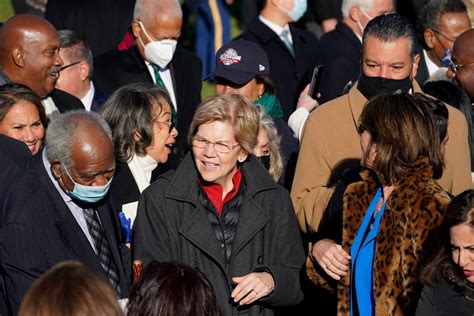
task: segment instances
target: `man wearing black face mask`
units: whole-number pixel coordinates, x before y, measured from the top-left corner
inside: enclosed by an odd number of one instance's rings
[[[380,93],[390,93],[398,91],[411,92],[421,92],[420,88],[414,79],[416,75],[420,57],[415,52],[416,32],[413,26],[404,18],[395,13],[374,18],[368,23],[363,36],[363,53],[361,63],[362,72],[359,80],[348,93],[319,107],[310,114],[305,126],[291,194],[301,229],[306,232],[313,232],[317,231],[321,217],[333,192],[335,185],[347,168],[359,166],[361,155],[360,139],[357,130],[358,119],[367,100]],[[446,191],[456,194],[472,187],[470,176],[470,160],[467,139],[467,124],[461,113],[449,106],[449,122],[448,129],[449,139],[446,145],[446,167],[440,183]]]

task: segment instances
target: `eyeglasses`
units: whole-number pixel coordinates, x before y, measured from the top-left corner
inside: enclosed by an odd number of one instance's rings
[[[453,43],[455,42],[456,38],[453,39],[447,36],[441,32],[437,30],[433,29],[432,29],[434,33],[441,36],[447,40]]]
[[[80,61],[76,61],[78,62],[74,62],[67,65],[66,66],[62,66],[60,69],[60,71],[62,71],[70,67],[78,64],[82,62]]]
[[[452,72],[456,74],[465,66],[470,64],[474,64],[474,62],[469,62],[462,64],[457,64],[453,62],[452,62],[449,67]]]
[[[226,154],[228,153],[235,148],[239,146],[240,146],[240,144],[230,145],[220,142],[212,142],[207,140],[203,138],[194,138],[192,142],[192,145],[197,148],[203,149],[208,148],[209,145],[212,144],[217,152],[222,154]]]
[[[171,119],[171,121],[163,122],[158,121],[154,121],[154,123],[156,123],[164,125],[169,127],[169,132],[171,132],[174,127],[174,123]]]

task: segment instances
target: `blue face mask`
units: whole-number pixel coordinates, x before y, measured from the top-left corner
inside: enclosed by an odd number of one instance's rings
[[[292,20],[296,22],[297,21],[303,16],[307,9],[307,0],[295,0],[293,9],[292,10],[288,12],[288,14]]]
[[[99,186],[86,186],[75,182],[72,178],[67,169],[66,170],[69,177],[74,184],[73,191],[67,191],[68,195],[81,201],[89,203],[95,203],[99,201],[104,198],[108,191],[111,185],[112,179],[109,180],[105,185]]]
[[[449,67],[452,63],[451,58],[452,54],[452,50],[446,48],[442,57],[440,60],[440,61],[444,68],[445,67]]]

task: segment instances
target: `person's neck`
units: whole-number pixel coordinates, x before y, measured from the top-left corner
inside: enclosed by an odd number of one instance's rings
[[[439,67],[442,67],[441,63],[439,59],[440,58],[436,56],[434,49],[429,49],[431,50],[426,50],[427,55],[430,60]]]
[[[343,23],[344,23],[356,34],[360,37],[362,37],[362,34],[359,27],[356,22],[352,21],[349,17],[344,17],[343,19]]]
[[[284,27],[290,22],[291,22],[288,17],[287,15],[282,12],[277,8],[272,8],[267,6],[261,11],[260,15],[266,19],[278,25],[283,28]]]
[[[86,80],[82,82],[80,91],[79,92],[77,96],[77,98],[82,99],[86,96],[89,91],[91,87],[91,83],[90,80]]]
[[[382,188],[382,194],[383,202],[385,203],[388,199],[393,191],[395,187],[394,185],[383,185]]]

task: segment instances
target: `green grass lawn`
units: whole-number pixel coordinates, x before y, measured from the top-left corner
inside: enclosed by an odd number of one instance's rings
[[[10,0],[0,0],[0,21],[3,22],[13,15],[13,9]]]

